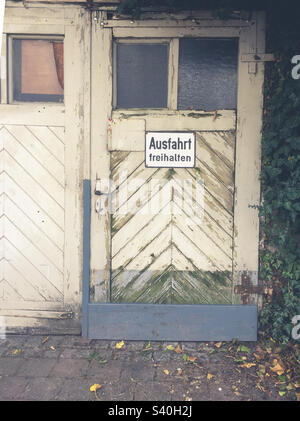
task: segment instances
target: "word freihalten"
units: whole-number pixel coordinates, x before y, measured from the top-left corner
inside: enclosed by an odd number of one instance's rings
[[[177,141],[171,139],[160,141],[162,140],[156,140],[152,137],[149,145],[149,149],[160,150],[171,150],[169,149],[178,150],[192,150],[192,139],[182,141],[178,136]],[[191,162],[191,156],[186,156],[179,153],[172,155],[168,155],[165,153],[158,154],[154,154],[150,153],[149,156],[150,161],[180,162],[178,161],[185,162]]]

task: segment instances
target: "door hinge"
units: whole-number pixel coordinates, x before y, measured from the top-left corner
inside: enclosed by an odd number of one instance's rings
[[[259,63],[269,61],[274,61],[275,59],[274,54],[268,53],[269,54],[261,53],[255,53],[253,54],[245,54],[241,55],[241,61],[244,62],[248,62],[248,73],[251,74],[256,74],[257,70],[257,63]]]
[[[241,295],[243,305],[244,304],[248,304],[250,294],[264,295],[271,295],[273,290],[273,287],[272,282],[264,282],[259,280],[257,284],[253,284],[251,281],[250,277],[247,273],[243,273],[241,276],[241,284],[237,285],[234,286],[234,292],[237,294]]]

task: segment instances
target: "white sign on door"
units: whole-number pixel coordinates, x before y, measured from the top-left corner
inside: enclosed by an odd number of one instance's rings
[[[146,167],[172,167],[191,168],[195,166],[195,133],[191,132],[146,132],[145,157],[145,163]]]

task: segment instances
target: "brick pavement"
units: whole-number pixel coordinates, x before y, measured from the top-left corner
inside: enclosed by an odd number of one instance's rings
[[[0,401],[7,401],[91,401],[95,400],[116,401],[179,401],[192,400],[196,401],[209,400],[267,400],[266,395],[255,387],[255,382],[247,370],[237,376],[232,360],[228,359],[224,353],[211,353],[209,345],[197,342],[180,344],[183,352],[178,354],[165,348],[171,343],[153,342],[147,348],[147,342],[129,341],[120,349],[116,349],[116,341],[91,340],[77,336],[44,336],[10,335],[0,341]],[[228,381],[230,375],[238,382],[241,395],[237,397]],[[90,391],[90,386],[96,383],[102,386],[96,394]],[[196,358],[194,362],[184,361],[183,354]],[[210,381],[207,377],[208,373],[214,374]],[[177,345],[172,343],[173,348]]]

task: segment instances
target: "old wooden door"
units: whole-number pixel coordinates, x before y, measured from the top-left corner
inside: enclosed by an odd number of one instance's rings
[[[1,327],[7,332],[33,331],[53,333],[80,332],[80,323],[76,314],[80,305],[79,296],[81,276],[80,246],[82,217],[80,208],[81,158],[80,152],[83,141],[83,115],[81,109],[83,98],[83,41],[83,26],[89,22],[88,16],[75,6],[66,10],[59,6],[31,7],[25,8],[23,4],[7,5],[4,23],[1,64],[0,147],[0,233],[0,274],[0,305]]]
[[[256,305],[240,305],[240,296],[235,293],[234,285],[240,283],[241,274],[249,274],[253,282],[257,282],[257,249],[257,212],[252,208],[249,218],[249,205],[257,204],[261,91],[263,65],[243,60],[244,54],[256,52],[258,41],[257,33],[262,34],[263,22],[259,14],[250,22],[239,19],[223,23],[202,18],[196,24],[187,20],[179,21],[165,20],[166,28],[159,27],[161,22],[145,20],[136,24],[125,21],[105,20],[104,14],[94,20],[92,44],[92,173],[91,276],[88,333],[97,337],[137,339],[167,339],[198,340],[238,338],[248,340],[256,336]],[[151,163],[145,161],[146,138],[180,141],[184,134],[195,140],[195,160],[193,164],[177,162],[166,157],[164,148],[152,151]],[[247,112],[253,113],[250,124],[244,121]],[[241,249],[248,242],[249,254]]]

